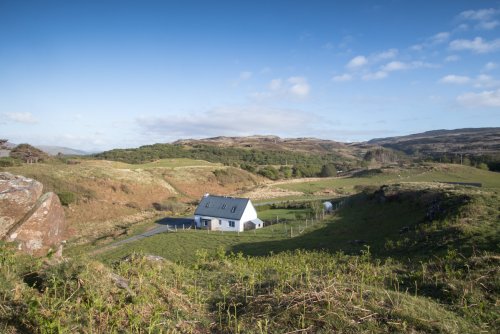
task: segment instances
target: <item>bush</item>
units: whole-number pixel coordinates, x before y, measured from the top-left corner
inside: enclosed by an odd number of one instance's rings
[[[180,203],[174,200],[168,200],[161,203],[156,202],[152,203],[152,205],[156,211],[169,211],[175,214],[183,213],[186,209],[186,205],[184,203]]]
[[[77,196],[75,193],[67,191],[62,191],[57,193],[58,196],[62,205],[67,206],[77,201]]]
[[[324,164],[322,168],[320,174],[321,177],[329,177],[336,176],[337,174],[337,170],[334,164]]]
[[[19,160],[9,157],[4,157],[0,158],[0,167],[9,167],[18,166],[21,164]]]

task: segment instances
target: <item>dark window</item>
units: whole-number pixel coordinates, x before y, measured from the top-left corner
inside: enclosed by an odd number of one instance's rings
[[[233,221],[229,221],[229,227],[233,227],[234,229],[235,225],[235,222]]]
[[[234,205],[231,209],[231,213],[234,213],[235,212],[237,207],[235,206]]]
[[[207,209],[209,207],[210,203],[210,201],[208,201],[205,206]]]
[[[219,220],[219,225],[222,225],[222,220]]]
[[[225,209],[226,208],[226,204],[225,203],[222,205],[222,209]]]

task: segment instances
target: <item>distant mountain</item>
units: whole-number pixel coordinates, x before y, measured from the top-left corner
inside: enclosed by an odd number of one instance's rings
[[[405,152],[410,155],[419,154],[437,155],[447,153],[453,154],[488,155],[496,155],[500,154],[500,126],[493,128],[469,128],[450,130],[436,130],[404,136],[373,139],[367,142],[368,144],[377,145]]]
[[[38,145],[34,147],[36,147],[50,155],[56,155],[59,153],[61,153],[65,155],[87,155],[91,153],[85,151],[64,147],[54,146],[42,145]]]

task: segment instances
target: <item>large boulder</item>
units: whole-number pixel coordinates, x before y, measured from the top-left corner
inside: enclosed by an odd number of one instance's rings
[[[19,176],[15,176],[8,173],[0,173],[0,223],[0,238],[12,242],[17,242],[19,249],[33,255],[41,255],[46,254],[49,249],[53,249],[65,239],[67,227],[63,208],[56,194],[50,192],[40,196],[42,192],[42,186],[39,182]]]
[[[9,230],[26,215],[27,212],[31,211],[40,196],[42,195],[43,185],[39,182],[32,179],[21,176],[11,174],[3,171],[0,175],[0,238],[6,235]]]

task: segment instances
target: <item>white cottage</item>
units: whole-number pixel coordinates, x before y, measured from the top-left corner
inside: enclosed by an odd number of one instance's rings
[[[261,220],[257,218],[257,213],[249,198],[238,198],[222,196],[205,195],[202,199],[196,210],[194,216],[196,227],[212,230],[216,230],[240,232],[245,230],[262,228],[264,224]]]

